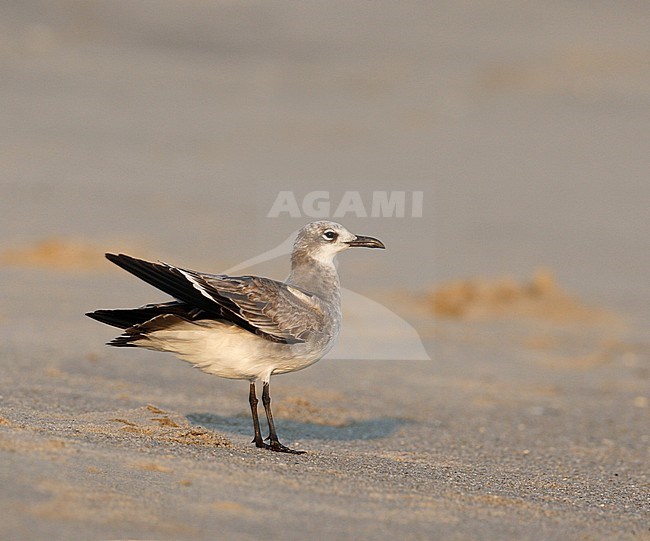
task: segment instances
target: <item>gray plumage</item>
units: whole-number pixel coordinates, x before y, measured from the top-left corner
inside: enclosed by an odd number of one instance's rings
[[[293,452],[278,442],[273,426],[268,388],[271,375],[301,370],[322,358],[335,343],[341,325],[340,286],[334,259],[338,253],[350,247],[359,246],[384,248],[383,244],[375,238],[354,235],[338,224],[326,221],[309,223],[298,234],[291,256],[291,273],[284,282],[256,276],[230,276],[203,273],[162,263],[153,263],[122,254],[105,254],[109,260],[176,299],[168,303],[151,304],[135,309],[99,310],[87,314],[90,318],[124,329],[123,333],[108,344],[120,347],[137,347],[173,353],[204,371],[221,377],[249,380],[251,385],[250,397],[254,423],[256,445],[278,451]],[[271,444],[263,443],[259,434],[254,383],[261,379],[264,386],[263,398],[269,424]]]

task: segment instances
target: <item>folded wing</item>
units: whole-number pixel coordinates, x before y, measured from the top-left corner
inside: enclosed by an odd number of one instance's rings
[[[277,281],[255,276],[232,277],[225,275],[212,275],[176,267],[163,263],[153,263],[122,254],[105,254],[109,260],[148,283],[178,300],[204,312],[210,317],[229,321],[270,341],[289,344],[300,343],[323,332],[325,321],[324,308],[321,301],[317,296]]]

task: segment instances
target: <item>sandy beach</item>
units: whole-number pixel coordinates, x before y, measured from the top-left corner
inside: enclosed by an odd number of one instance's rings
[[[169,540],[257,539],[551,540],[650,539],[650,308],[648,222],[650,154],[650,9],[642,2],[402,2],[120,2],[14,2],[0,6],[0,469],[0,540]],[[388,250],[343,253],[339,267],[344,293],[344,335],[329,357],[306,370],[271,379],[280,439],[308,453],[296,456],[257,450],[252,440],[247,382],[213,378],[166,354],[108,348],[104,344],[118,333],[83,316],[96,308],[133,307],[167,297],[104,260],[103,252],[118,251],[210,272],[237,271],[282,279],[288,274],[287,238],[313,218],[313,192],[333,216],[350,201],[358,201],[334,219],[356,233],[379,237]],[[405,215],[374,214],[373,198],[405,193]],[[284,191],[293,195],[298,211],[273,212],[273,204]]]

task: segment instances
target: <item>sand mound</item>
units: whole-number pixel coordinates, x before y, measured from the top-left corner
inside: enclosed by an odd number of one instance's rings
[[[120,412],[118,416],[107,419],[101,414],[91,414],[87,416],[83,416],[75,426],[81,432],[100,434],[119,438],[126,434],[134,434],[141,438],[173,443],[179,443],[188,445],[226,447],[231,445],[230,441],[223,435],[200,426],[192,425],[184,416],[171,412],[166,412],[152,405]]]
[[[559,287],[552,272],[546,269],[539,269],[528,283],[520,283],[511,278],[500,278],[496,279],[476,278],[454,281],[443,284],[430,295],[430,300],[433,311],[436,315],[450,318],[479,319],[495,317],[527,317],[546,320],[559,323],[570,322],[596,323],[605,319],[608,315],[603,310],[585,305]]]
[[[39,241],[34,244],[5,250],[0,253],[0,265],[10,266],[32,267],[65,270],[90,270],[98,268],[105,264],[103,257],[103,250],[79,240],[52,237]]]

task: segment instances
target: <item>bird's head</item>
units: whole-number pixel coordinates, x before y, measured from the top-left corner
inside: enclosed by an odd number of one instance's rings
[[[301,229],[294,244],[292,260],[309,258],[325,264],[331,264],[337,254],[352,247],[385,248],[384,244],[376,238],[353,234],[340,224],[329,221],[317,221],[308,224]]]

